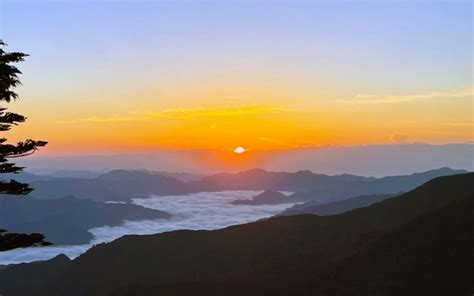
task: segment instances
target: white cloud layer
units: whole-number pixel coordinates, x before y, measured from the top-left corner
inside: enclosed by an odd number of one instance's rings
[[[127,234],[151,234],[183,229],[197,230],[204,229],[210,230],[222,228],[233,225],[246,223],[273,216],[294,205],[293,203],[274,205],[261,205],[257,206],[245,205],[233,205],[229,202],[239,199],[249,199],[262,191],[222,191],[220,192],[203,192],[194,194],[174,196],[157,196],[146,199],[134,199],[134,203],[148,208],[157,209],[170,213],[173,217],[167,220],[126,221],[122,225],[113,227],[105,226],[89,230],[94,236],[94,240],[89,244],[73,246],[54,246],[17,249],[0,253],[0,265],[46,260],[62,253],[73,259],[82,254],[94,244],[111,241]]]

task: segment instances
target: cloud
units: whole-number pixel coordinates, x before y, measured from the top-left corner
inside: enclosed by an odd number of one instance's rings
[[[408,142],[408,136],[404,134],[392,134],[390,138],[390,141],[395,144],[403,144]]]
[[[473,121],[469,121],[461,122],[463,121],[459,121],[457,122],[449,122],[448,124],[449,126],[464,127],[474,127],[474,123]]]
[[[67,124],[88,123],[109,123],[120,122],[141,121],[145,121],[152,120],[152,118],[150,117],[128,116],[124,116],[102,117],[94,116],[92,117],[79,119],[69,120],[64,120],[56,121],[56,123],[61,124]]]
[[[200,230],[204,229],[209,230],[218,229],[233,225],[246,223],[273,216],[294,205],[294,203],[254,206],[248,205],[236,206],[229,203],[238,199],[249,199],[262,191],[222,191],[220,192],[203,192],[186,195],[153,197],[145,199],[135,199],[133,203],[147,208],[163,210],[171,214],[172,219],[162,220],[127,221],[119,226],[106,226],[94,228],[89,231],[94,235],[94,239],[90,244],[71,246],[56,246],[24,248],[0,252],[0,265],[46,260],[62,253],[71,258],[75,258],[85,252],[94,244],[111,241],[128,234],[153,234],[182,229]],[[284,192],[287,196],[290,192]]]
[[[221,107],[208,107],[186,108],[180,108],[168,109],[157,111],[135,111],[123,116],[118,116],[104,117],[96,116],[80,119],[56,121],[56,123],[61,124],[88,123],[108,123],[119,122],[142,121],[148,121],[162,118],[173,119],[178,119],[211,118],[224,117],[247,116],[280,113],[290,111],[290,109],[275,105],[268,105],[250,104],[248,105],[244,105]]]
[[[256,139],[261,141],[270,143],[277,144],[283,147],[288,147],[297,148],[302,146],[295,144],[283,141],[276,139],[269,138],[263,137],[257,137]]]
[[[222,107],[214,107],[182,108],[168,109],[156,112],[134,112],[137,114],[154,117],[160,117],[178,119],[205,118],[218,117],[244,116],[251,115],[255,115],[277,113],[288,111],[289,109],[274,105],[261,105],[254,104],[250,105],[245,105]]]
[[[435,92],[420,94],[394,95],[385,95],[363,94],[359,94],[350,99],[342,100],[337,100],[336,103],[347,104],[386,104],[401,103],[419,101],[442,98],[454,98],[473,97],[473,89],[467,89],[463,90],[446,92]]]

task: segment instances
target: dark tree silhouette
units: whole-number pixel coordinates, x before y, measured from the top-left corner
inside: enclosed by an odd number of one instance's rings
[[[23,61],[27,54],[19,52],[7,52],[3,49],[6,45],[0,38],[0,102],[4,102],[8,103],[14,100],[18,99],[18,94],[12,90],[21,84],[18,76],[21,72],[14,64]],[[25,156],[33,153],[40,147],[44,146],[48,143],[44,141],[37,141],[29,139],[15,144],[9,144],[3,136],[0,140],[0,174],[16,174],[24,168],[19,166],[9,161],[13,158]],[[37,244],[48,244],[42,240],[45,238],[40,234],[22,234],[8,233],[0,229],[0,251]],[[12,179],[8,180],[0,178],[0,194],[21,195],[27,194],[33,190],[28,184],[18,182]],[[25,116],[7,111],[7,108],[0,107],[0,131],[7,131],[26,120]]]

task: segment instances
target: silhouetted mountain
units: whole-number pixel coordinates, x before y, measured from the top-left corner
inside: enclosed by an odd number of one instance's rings
[[[361,195],[392,194],[409,191],[434,178],[441,176],[458,174],[467,172],[460,170],[454,170],[447,168],[439,168],[441,169],[401,176],[392,176],[380,178],[365,177],[343,174],[345,175],[328,176],[328,175],[312,173],[311,171],[299,171],[295,173],[279,172],[269,172],[260,169],[256,169],[245,172],[234,174],[220,174],[204,177],[201,181],[191,182],[187,184],[190,191],[248,190],[265,190],[288,191],[296,192],[292,197],[294,200],[305,201],[315,200],[321,202],[328,202],[352,197]]]
[[[116,204],[102,203],[70,197],[50,200],[42,200],[29,197],[27,198],[9,197],[11,198],[0,198],[0,226],[5,228],[12,232],[19,232],[28,233],[35,232],[44,234],[47,240],[56,244],[81,244],[88,243],[93,237],[88,230],[94,227],[107,225],[111,226],[120,224],[125,220],[139,220],[165,218],[169,218],[171,216],[164,212],[143,207],[131,204]]]
[[[410,295],[461,295],[470,296],[474,288],[474,262],[472,252],[474,245],[474,238],[471,227],[474,223],[474,200],[471,198],[460,201],[421,216],[392,232],[363,235],[348,247],[353,251],[341,252],[341,256],[327,260],[313,253],[300,241],[291,241],[291,247],[287,247],[283,255],[280,247],[285,248],[284,242],[273,246],[274,248],[262,246],[255,255],[268,256],[268,260],[247,260],[239,264],[235,262],[243,258],[234,259],[235,268],[241,268],[247,264],[267,265],[253,274],[255,279],[248,277],[236,280],[228,276],[223,279],[216,276],[211,280],[201,281],[187,280],[176,283],[170,282],[155,284],[145,281],[129,284],[109,294],[115,296],[138,295],[273,295],[330,295],[334,296],[373,295],[387,296]],[[289,258],[287,253],[292,247],[292,252],[303,252]],[[235,256],[243,252],[230,250],[228,256]],[[276,230],[270,243],[274,243],[278,234]],[[241,248],[249,247],[243,244]],[[306,234],[311,235],[308,229]],[[302,230],[298,228],[293,231]]]
[[[185,183],[176,179],[149,172],[120,170],[116,170],[101,175],[96,178],[57,178],[32,182],[32,186],[35,190],[29,195],[39,198],[48,199],[59,198],[68,195],[73,195],[81,199],[90,199],[98,201],[128,201],[133,198],[145,198],[152,194],[161,195],[186,194]]]
[[[358,208],[365,207],[380,201],[390,198],[394,196],[393,194],[384,194],[380,195],[365,195],[334,202],[326,204],[322,204],[316,201],[311,201],[301,204],[297,204],[281,213],[280,215],[291,215],[308,214],[312,214],[322,216],[339,214]]]
[[[71,261],[67,256],[61,254],[47,261],[42,261],[25,264],[26,263],[5,266],[0,271],[7,271],[0,275],[0,293],[7,295],[20,295],[15,291],[20,291],[24,290],[27,283],[33,286],[40,285],[52,279],[56,279],[69,265]],[[10,292],[3,291],[1,287],[8,287]],[[31,293],[30,295],[35,295],[35,293]],[[53,290],[51,294],[54,294]]]
[[[236,200],[232,202],[231,203],[235,205],[259,205],[270,204],[268,205],[275,204],[288,203],[293,202],[293,200],[287,196],[280,192],[271,190],[267,190],[248,200],[249,199]]]
[[[474,214],[474,173],[435,179],[412,191],[369,206],[338,215],[330,216],[301,215],[280,217],[214,231],[177,231],[154,235],[140,236],[136,235],[126,236],[107,244],[98,245],[68,264],[61,273],[40,282],[41,270],[11,273],[12,267],[0,271],[0,292],[6,295],[237,295],[470,295],[473,290],[474,263],[472,259]],[[10,284],[22,281],[23,285]]]
[[[381,237],[365,248],[360,249],[352,255],[338,263],[332,270],[333,283],[337,283],[326,289],[332,289],[334,294],[345,295],[352,295],[356,292],[361,295],[470,295],[474,290],[474,235],[473,231],[474,221],[474,199],[472,189],[468,189],[471,193],[471,197],[463,200],[459,200],[451,204],[420,216],[397,230]]]

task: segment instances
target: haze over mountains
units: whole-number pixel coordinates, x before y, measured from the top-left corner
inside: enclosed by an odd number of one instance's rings
[[[228,190],[268,190],[296,192],[290,197],[295,201],[305,201],[316,200],[320,202],[333,201],[368,194],[392,194],[410,190],[438,176],[465,173],[465,170],[454,170],[446,168],[439,169],[406,175],[377,178],[351,175],[336,175],[332,176],[314,173],[310,171],[299,171],[295,173],[279,172],[270,172],[260,169],[255,169],[239,173],[224,173],[206,176],[196,181],[184,182],[174,178],[147,171],[114,170],[91,178],[54,178],[29,174],[23,175],[22,180],[31,183],[35,190],[29,195],[41,199],[53,199],[71,195],[81,199],[89,199],[97,201],[129,201],[134,198],[146,198],[152,195],[176,195],[199,192],[210,192]]]
[[[468,172],[464,170],[453,170],[449,168],[440,168],[434,170],[406,175],[382,177],[383,178],[366,177],[346,174],[333,176],[322,174],[314,173],[310,171],[299,171],[294,173],[280,172],[270,172],[260,169],[255,169],[235,174],[227,173],[217,174],[205,177],[200,180],[187,183],[187,187],[189,191],[209,191],[232,190],[266,190],[285,191],[296,192],[290,197],[294,200],[299,201],[306,201],[315,200],[320,202],[333,201],[360,195],[377,194],[397,193],[410,190],[436,177]]]
[[[46,199],[52,199],[72,195],[78,198],[85,199],[90,199],[98,201],[128,201],[134,198],[139,198],[148,197],[152,194],[161,195],[173,195],[187,193],[183,182],[174,178],[161,175],[151,172],[130,171],[120,170],[115,170],[100,175],[96,177],[82,178],[55,178],[44,180],[32,181],[31,183],[35,190],[31,195],[35,197]]]
[[[0,270],[0,293],[10,295],[216,295],[402,295],[408,291],[414,295],[470,295],[474,289],[474,261],[472,255],[474,240],[471,227],[474,223],[474,188],[468,184],[474,184],[474,173],[436,178],[411,191],[369,206],[333,216],[302,215],[279,217],[213,231],[176,231],[157,235],[139,236],[126,236],[113,242],[97,246],[71,262],[62,255],[48,262],[18,265]]]
[[[69,168],[88,170],[119,169],[125,168],[134,169],[146,169],[154,171],[181,172],[189,172],[201,174],[211,174],[221,172],[238,172],[252,169],[256,167],[271,171],[278,171],[295,172],[301,170],[308,170],[332,175],[344,173],[365,176],[375,176],[402,175],[408,172],[425,171],[441,167],[448,167],[473,171],[474,167],[474,145],[470,143],[435,145],[419,143],[407,144],[366,145],[361,146],[321,147],[296,148],[266,151],[249,151],[239,156],[239,161],[235,161],[235,154],[231,151],[205,150],[157,150],[153,152],[118,154],[71,156],[64,156],[54,155],[54,157],[39,154],[29,158],[18,160],[20,164],[36,171],[55,170]]]
[[[19,200],[8,198],[2,201],[2,209],[9,214],[3,216],[3,228],[29,232],[40,232],[46,234],[46,239],[54,243],[54,246],[44,249],[31,249],[0,254],[0,262],[7,263],[28,262],[35,260],[47,259],[63,252],[74,258],[88,249],[91,244],[110,241],[126,234],[146,234],[181,229],[215,229],[231,225],[245,223],[279,214],[296,203],[305,202],[300,207],[312,207],[364,194],[395,194],[412,189],[438,176],[464,173],[466,171],[441,168],[441,169],[401,176],[394,176],[379,178],[344,175],[331,176],[304,171],[293,173],[273,172],[257,169],[235,174],[219,174],[200,177],[192,176],[192,181],[185,182],[156,172],[142,171],[116,170],[99,174],[95,176],[84,171],[79,172],[82,177],[72,177],[73,173],[69,170],[67,178],[59,178],[54,175],[39,175],[24,173],[17,176],[24,182],[30,182],[35,189],[30,195]],[[375,201],[364,197],[356,202],[343,202],[344,206],[335,207],[342,211],[369,205]],[[10,217],[22,217],[28,215],[25,222]],[[156,218],[167,218],[170,213],[171,219],[165,220]]]

